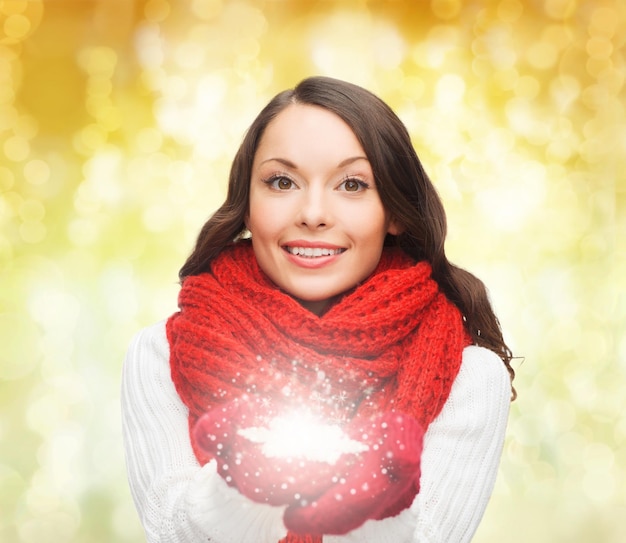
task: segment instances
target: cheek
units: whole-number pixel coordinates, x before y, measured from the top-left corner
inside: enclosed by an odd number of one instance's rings
[[[369,209],[357,208],[352,210],[344,216],[346,220],[344,224],[349,225],[349,227],[358,237],[369,238],[375,238],[384,237],[387,233],[390,224],[383,209],[377,205],[373,205]]]
[[[257,230],[258,225],[262,225],[263,223],[262,217],[266,216],[266,212],[263,207],[262,203],[252,192],[248,205],[248,211],[245,217],[245,223],[249,231]]]
[[[253,235],[262,236],[270,235],[280,227],[279,220],[284,214],[280,213],[280,209],[265,200],[251,200],[248,213],[245,220],[246,226]]]

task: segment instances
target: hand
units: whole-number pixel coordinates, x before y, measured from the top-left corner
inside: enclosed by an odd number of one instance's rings
[[[369,450],[357,456],[353,465],[348,468],[347,475],[309,504],[292,504],[285,510],[284,523],[288,529],[297,533],[330,534],[345,534],[361,525],[368,519],[381,519],[396,515],[409,506],[419,491],[420,463],[424,433],[420,424],[410,416],[402,413],[384,413],[367,422],[355,421],[345,430],[353,438],[369,445]]]
[[[271,402],[255,396],[244,396],[221,406],[218,406],[200,417],[193,430],[198,446],[204,451],[216,459],[219,473],[230,486],[234,486],[243,494],[254,501],[276,505],[309,502],[320,495],[328,488],[333,485],[343,471],[341,462],[333,465],[326,462],[295,458],[269,457],[264,453],[262,443],[248,439],[242,430],[267,428],[271,419],[277,415],[277,411]]]

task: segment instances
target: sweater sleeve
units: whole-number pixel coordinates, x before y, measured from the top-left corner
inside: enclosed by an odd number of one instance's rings
[[[187,409],[180,399],[171,380],[169,361],[169,350],[165,330],[165,321],[140,331],[132,341],[125,360],[122,378],[122,423],[128,478],[131,491],[148,543],[191,543],[202,542],[225,543],[275,543],[287,534],[282,519],[284,507],[274,507],[253,502],[226,484],[217,473],[214,460],[201,468],[193,454],[188,434]]]
[[[325,543],[467,543],[471,540],[482,518],[493,489],[500,461],[509,411],[511,392],[510,377],[502,361],[495,353],[477,346],[471,346],[464,349],[462,365],[447,401],[438,417],[431,423],[425,435],[421,466],[420,490],[411,507],[395,517],[377,521],[371,520],[344,537],[325,537]]]

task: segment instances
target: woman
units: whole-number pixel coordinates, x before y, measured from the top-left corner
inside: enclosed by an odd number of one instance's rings
[[[471,540],[491,494],[502,448],[512,390],[511,357],[481,281],[449,263],[444,252],[446,225],[444,209],[412,146],[406,128],[386,104],[363,88],[330,78],[313,77],[274,97],[252,124],[234,160],[225,204],[203,226],[195,248],[181,270],[180,312],[137,335],[129,350],[123,373],[123,422],[130,487],[149,542],[359,542],[461,542]],[[279,415],[300,411],[326,424],[316,446],[311,418],[290,429],[271,453],[268,448]],[[341,447],[329,458],[334,437],[329,428],[341,432]]]

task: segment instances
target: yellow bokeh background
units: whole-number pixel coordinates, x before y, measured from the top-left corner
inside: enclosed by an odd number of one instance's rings
[[[391,0],[385,1],[189,0],[0,0],[0,541],[14,543],[138,543],[144,539],[126,484],[120,428],[119,381],[124,352],[133,333],[176,310],[177,273],[205,219],[224,198],[228,166],[247,126],[270,97],[312,73],[334,76],[366,86],[387,101],[403,119],[449,213],[449,258],[485,280],[512,350],[525,360],[516,360],[518,399],[513,405],[502,462],[493,496],[474,542],[626,542],[626,86],[626,2],[619,0]]]

